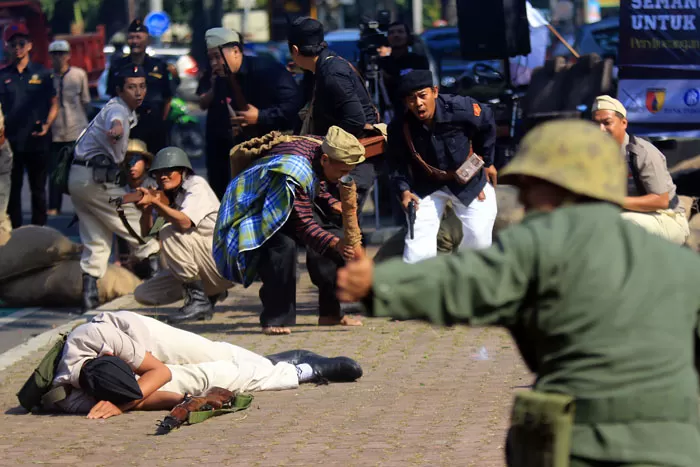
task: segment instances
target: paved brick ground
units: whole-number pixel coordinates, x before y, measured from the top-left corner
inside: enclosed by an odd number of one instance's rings
[[[225,340],[263,354],[304,347],[326,355],[348,355],[360,361],[366,375],[356,383],[323,386],[305,385],[294,391],[257,393],[251,409],[182,428],[166,436],[154,436],[156,423],[166,412],[135,412],[99,422],[71,415],[30,415],[17,408],[15,393],[44,353],[39,352],[0,373],[0,465],[61,464],[73,466],[272,465],[430,465],[500,467],[504,465],[502,450],[511,397],[517,388],[527,386],[531,380],[508,335],[501,330],[464,328],[440,329],[418,322],[393,322],[383,319],[366,319],[364,328],[315,327],[316,292],[304,273],[298,288],[299,323],[290,336],[269,337],[259,334],[257,284],[248,289],[236,288],[211,322],[187,325],[187,329],[217,340]],[[112,309],[133,309],[138,308],[128,296],[106,307]],[[146,314],[172,313],[178,306],[140,310]]]

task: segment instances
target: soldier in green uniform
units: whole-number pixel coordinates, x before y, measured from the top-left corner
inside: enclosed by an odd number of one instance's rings
[[[626,194],[626,167],[617,142],[586,121],[551,121],[536,128],[524,138],[518,156],[503,170],[502,181],[520,187],[520,198],[528,213],[522,223],[501,231],[490,248],[434,258],[410,266],[396,259],[376,266],[366,257],[349,264],[338,272],[338,298],[346,302],[364,301],[370,315],[403,319],[420,319],[447,326],[458,324],[503,326],[510,331],[527,365],[536,375],[533,390],[516,393],[506,452],[510,467],[659,466],[700,467],[700,431],[698,427],[698,377],[694,363],[700,305],[700,258],[621,218],[620,213]]]

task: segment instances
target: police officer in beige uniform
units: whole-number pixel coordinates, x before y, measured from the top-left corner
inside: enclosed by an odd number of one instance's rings
[[[0,232],[6,232],[8,233],[12,231],[12,227],[7,211],[9,200],[11,184],[11,174],[13,159],[13,154],[9,143],[4,137],[5,122],[4,115],[0,104]]]
[[[622,217],[642,227],[648,231],[679,245],[684,244],[689,235],[689,228],[684,209],[680,204],[672,178],[667,167],[665,156],[652,144],[646,140],[627,133],[626,109],[619,100],[603,95],[596,99],[593,108],[593,120],[600,124],[602,130],[610,134],[621,146],[621,156],[625,158],[628,168],[628,193],[624,203]]]
[[[185,293],[185,304],[178,315],[169,319],[171,323],[189,320],[211,318],[216,301],[224,298],[227,290],[234,284],[220,276],[212,255],[213,234],[220,202],[204,178],[195,175],[188,157],[184,151],[175,147],[167,147],[157,153],[150,170],[160,189],[165,191],[170,201],[170,207],[160,201],[153,190],[139,188],[145,195],[136,205],[143,211],[140,223],[144,236],[153,229],[155,213],[168,223],[159,232],[162,248],[162,258],[167,270],[137,287],[135,294],[136,300],[143,304],[156,305],[179,300]]]
[[[89,322],[78,327],[69,334],[56,369],[53,386],[65,388],[68,396],[56,402],[57,409],[71,413],[89,413],[88,418],[108,418],[129,410],[169,409],[181,401],[185,394],[202,395],[215,386],[234,391],[271,391],[297,388],[300,383],[325,380],[338,382],[353,381],[363,375],[359,363],[346,357],[326,358],[308,351],[290,351],[265,357],[227,342],[215,342],[196,334],[175,328],[152,318],[128,311],[100,313]],[[118,385],[119,377],[126,377],[124,383],[134,385],[134,372],[140,376],[138,383],[143,389],[143,400],[138,403],[119,407],[106,400],[99,401],[89,395],[89,389],[83,386],[86,381],[84,368],[104,356],[111,356],[119,360],[115,366],[123,371],[112,374],[112,385]]]
[[[159,248],[158,241],[149,238],[143,245],[131,235],[120,219],[114,206],[108,201],[113,197],[120,197],[126,194],[118,175],[127,150],[127,144],[131,128],[137,124],[137,118],[134,111],[142,101],[146,91],[145,72],[141,66],[133,65],[120,71],[118,80],[119,96],[110,100],[90,124],[76,144],[73,163],[69,178],[69,192],[79,220],[79,232],[84,248],[81,260],[81,268],[83,272],[82,312],[96,308],[99,304],[97,280],[105,274],[111,253],[113,233],[129,242],[136,257],[142,260],[150,257],[155,264]],[[134,205],[123,205],[126,218],[132,226],[138,226],[139,212]]]

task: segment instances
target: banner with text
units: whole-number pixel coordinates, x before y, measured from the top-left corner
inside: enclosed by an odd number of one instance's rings
[[[696,65],[700,63],[700,0],[622,0],[620,4],[620,26],[619,65]]]
[[[666,81],[652,80],[620,80],[618,88],[618,98],[623,104],[627,110],[627,118],[632,123],[693,123],[700,122],[700,80],[670,80]]]

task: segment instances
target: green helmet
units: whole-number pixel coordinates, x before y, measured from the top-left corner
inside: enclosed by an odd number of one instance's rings
[[[600,130],[598,125],[582,120],[555,120],[539,125],[525,136],[515,157],[504,169],[499,179],[502,183],[517,185],[518,175],[532,176],[552,183],[577,194],[622,205],[627,192],[627,170],[620,146],[612,137]]]
[[[160,150],[155,156],[152,164],[149,170],[151,173],[155,171],[165,169],[186,168],[193,172],[193,169],[187,154],[181,149],[177,147],[167,147]]]

